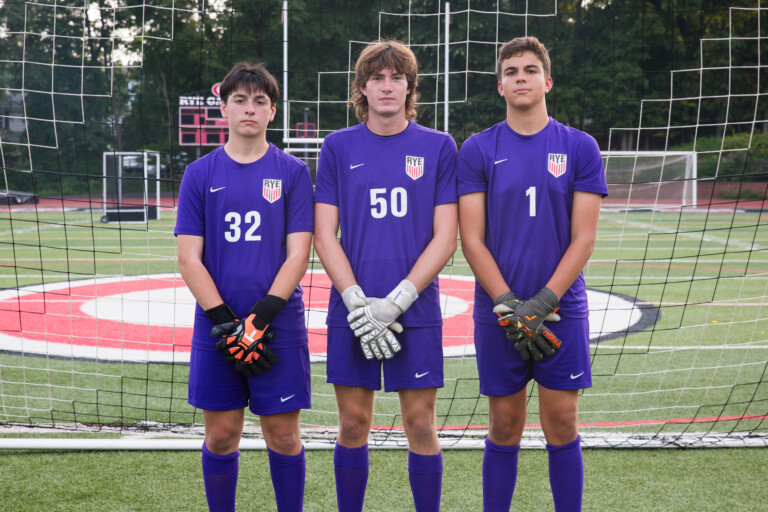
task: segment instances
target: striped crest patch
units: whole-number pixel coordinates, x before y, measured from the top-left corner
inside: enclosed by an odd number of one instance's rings
[[[263,197],[272,204],[281,197],[281,186],[282,180],[276,179],[263,179]]]
[[[557,178],[561,176],[566,172],[567,158],[567,154],[559,154],[549,153],[547,166],[548,172]]]
[[[405,169],[406,173],[411,179],[415,180],[423,176],[424,166],[424,157],[406,156]]]

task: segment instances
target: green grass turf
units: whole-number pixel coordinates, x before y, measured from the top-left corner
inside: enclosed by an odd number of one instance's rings
[[[662,315],[650,329],[605,341],[593,347],[593,387],[585,391],[579,404],[583,435],[629,434],[662,436],[684,431],[691,433],[720,432],[765,433],[768,384],[766,377],[768,310],[765,306],[768,265],[768,224],[759,212],[682,213],[678,212],[602,212],[596,249],[584,273],[590,289],[623,294],[659,307]],[[186,404],[187,366],[80,361],[0,353],[0,423],[40,424],[73,423],[141,426],[149,423],[201,424],[201,414]],[[0,214],[0,288],[14,289],[25,285],[108,276],[177,272],[172,213],[147,224],[100,224],[100,212],[13,212]],[[438,394],[438,422],[439,426],[487,425],[487,403],[478,393],[476,363],[470,358],[445,360],[446,386]],[[303,426],[336,424],[333,390],[324,382],[324,364],[313,364],[313,410],[302,413]],[[379,394],[374,425],[400,426],[396,396]],[[466,275],[472,274],[459,249],[445,274]],[[529,423],[538,423],[536,386],[530,386]],[[719,418],[751,416],[756,419],[715,420]],[[694,417],[698,422],[676,423]]]
[[[112,511],[205,511],[206,507],[198,452],[22,452],[0,451],[0,500],[4,511]],[[763,511],[768,501],[768,487],[763,484],[768,466],[768,450],[756,449],[660,450],[584,450],[585,476],[584,510],[599,511],[720,512],[724,510]],[[407,453],[401,450],[377,450],[372,452],[365,510],[386,512],[413,510],[407,472]],[[442,510],[449,512],[481,511],[481,450],[453,450],[444,452]],[[546,512],[554,510],[547,475],[547,456],[544,450],[522,450],[519,471],[512,511]],[[250,450],[241,455],[238,494],[239,510],[275,511],[266,452]],[[331,450],[307,452],[307,477],[304,511],[335,511],[335,492]]]

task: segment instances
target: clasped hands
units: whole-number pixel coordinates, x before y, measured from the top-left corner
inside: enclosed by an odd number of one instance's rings
[[[374,298],[366,297],[359,285],[353,285],[342,291],[342,299],[349,312],[347,320],[356,337],[360,339],[361,349],[367,359],[390,359],[402,348],[394,333],[403,333],[403,326],[395,320],[405,312],[418,297],[418,293],[414,285],[407,280],[403,280],[384,298]]]
[[[507,339],[516,342],[514,346],[520,353],[521,357],[525,360],[533,359],[539,361],[554,355],[561,347],[563,343],[547,328],[542,324],[546,321],[559,321],[560,317],[555,313],[559,308],[559,297],[552,291],[544,286],[535,296],[526,301],[521,301],[510,291],[496,298],[493,310],[499,317],[498,323],[505,331]]]

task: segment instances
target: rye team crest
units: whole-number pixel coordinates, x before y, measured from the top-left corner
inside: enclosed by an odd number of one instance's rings
[[[547,166],[548,172],[557,178],[564,174],[566,172],[567,158],[567,154],[560,154],[548,153],[548,162]]]
[[[282,180],[276,179],[263,179],[263,197],[272,204],[281,197],[281,186]]]
[[[424,167],[424,157],[406,156],[405,167],[406,174],[412,179],[415,180],[419,178],[423,175]]]

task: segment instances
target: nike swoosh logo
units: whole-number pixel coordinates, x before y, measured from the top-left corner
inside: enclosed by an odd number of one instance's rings
[[[295,394],[294,394],[287,397],[282,397],[280,398],[281,402],[285,402],[289,400],[295,396]]]
[[[361,166],[365,165],[365,163],[360,163],[362,164],[351,165],[349,166],[350,170],[354,169]]]
[[[430,373],[428,370],[427,372],[421,373],[415,373],[415,378],[418,379],[419,379]]]
[[[498,160],[493,163],[498,164],[504,162],[508,160],[507,158],[499,160]]]
[[[584,372],[583,371],[576,375],[571,374],[570,377],[570,379],[574,380],[578,378],[584,374]]]
[[[222,187],[216,188],[210,187],[210,192],[213,193],[214,193],[223,189],[227,187]]]

